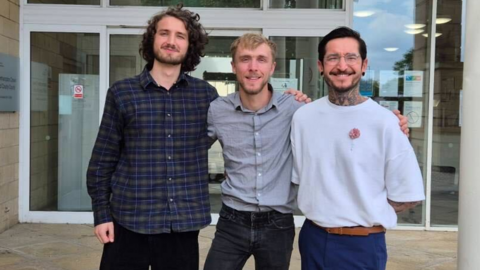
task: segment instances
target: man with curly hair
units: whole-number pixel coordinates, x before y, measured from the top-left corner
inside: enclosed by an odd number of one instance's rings
[[[166,269],[197,270],[199,265],[198,231],[211,223],[208,187],[207,151],[210,145],[206,130],[208,106],[218,95],[214,87],[202,80],[191,77],[185,73],[192,71],[200,62],[207,39],[206,33],[200,23],[198,15],[184,9],[179,5],[154,16],[149,22],[141,44],[140,53],[147,62],[145,69],[138,76],[116,82],[108,91],[103,117],[88,169],[87,178],[88,191],[91,197],[94,215],[95,234],[104,247],[100,270],[147,270]]]

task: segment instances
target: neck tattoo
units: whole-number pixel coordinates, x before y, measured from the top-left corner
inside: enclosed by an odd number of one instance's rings
[[[365,101],[367,98],[360,95],[358,89],[359,88],[355,88],[348,91],[343,92],[339,92],[329,88],[329,92],[328,97],[330,102],[337,105],[342,106],[352,106],[357,105]]]

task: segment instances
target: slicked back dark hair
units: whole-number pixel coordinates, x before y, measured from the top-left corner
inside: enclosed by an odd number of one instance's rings
[[[367,49],[365,41],[361,37],[359,33],[347,27],[339,27],[327,34],[320,42],[318,46],[318,58],[322,63],[326,53],[326,47],[328,42],[334,39],[341,38],[352,38],[358,41],[359,47],[359,52],[363,62],[367,57]]]
[[[196,66],[200,63],[200,59],[204,56],[204,52],[205,46],[208,42],[207,34],[203,26],[199,23],[200,17],[199,15],[183,8],[183,4],[178,4],[177,6],[173,6],[162,12],[153,16],[148,22],[147,28],[143,35],[143,39],[140,45],[139,53],[147,62],[147,68],[151,70],[155,61],[154,48],[154,39],[157,32],[157,25],[159,21],[168,16],[178,19],[184,22],[188,35],[189,46],[181,68],[183,72],[189,72],[195,70]]]

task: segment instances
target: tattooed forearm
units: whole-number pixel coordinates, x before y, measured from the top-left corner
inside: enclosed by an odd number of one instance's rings
[[[406,210],[414,207],[420,203],[420,201],[412,202],[397,202],[389,200],[388,201],[388,202],[394,209],[397,214]]]

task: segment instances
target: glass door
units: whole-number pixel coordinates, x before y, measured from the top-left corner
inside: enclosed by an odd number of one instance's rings
[[[21,198],[20,207],[27,221],[40,221],[47,222],[81,220],[88,223],[91,219],[91,201],[86,188],[86,171],[98,130],[102,98],[102,83],[100,79],[103,65],[101,61],[102,29],[98,27],[36,26],[26,26],[24,49],[27,54],[23,61],[24,67],[23,74],[28,74],[25,86],[31,95],[23,95],[22,101],[23,108],[29,108],[29,114],[22,114],[22,121],[29,125],[23,125],[20,132],[22,137],[29,137],[30,144],[21,148],[21,155],[26,162],[20,170],[20,174],[28,178],[28,182],[22,182],[20,186],[21,194],[30,194]]]

